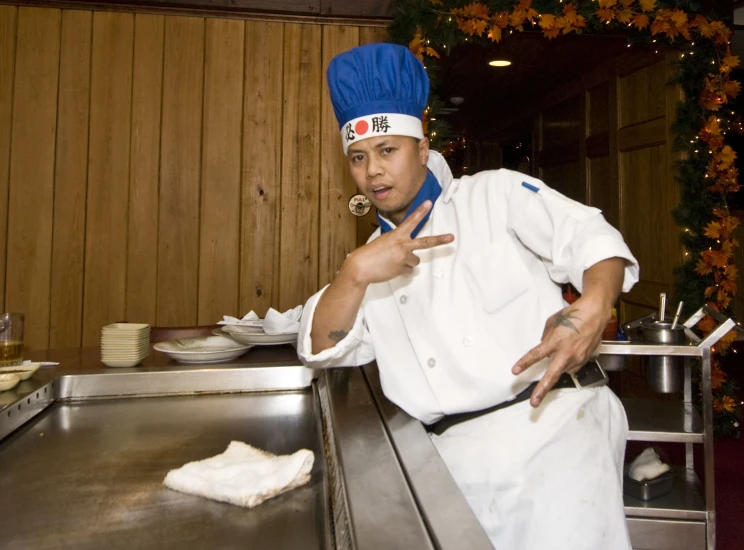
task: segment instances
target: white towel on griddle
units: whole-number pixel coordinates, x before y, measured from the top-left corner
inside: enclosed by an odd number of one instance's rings
[[[245,507],[254,507],[266,500],[282,493],[300,486],[308,482],[314,461],[314,452],[303,448],[291,455],[275,455],[238,441],[232,441],[224,453],[207,459],[188,463],[183,466],[168,473],[164,481],[165,486],[175,490]]]

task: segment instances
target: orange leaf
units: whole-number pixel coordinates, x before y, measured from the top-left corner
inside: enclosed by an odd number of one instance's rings
[[[702,332],[706,334],[713,330],[715,328],[716,324],[715,320],[711,316],[706,315],[697,325]]]
[[[491,26],[487,35],[490,40],[497,43],[501,41],[502,35],[502,29],[497,26]]]
[[[731,281],[736,281],[736,280],[738,276],[738,271],[736,266],[732,264],[727,266],[724,273],[726,278]]]
[[[597,15],[602,22],[608,22],[612,21],[615,17],[615,11],[608,9],[601,8],[596,11]]]
[[[413,39],[409,43],[408,48],[419,60],[423,62],[423,49],[424,51],[423,40],[420,31],[417,30],[415,34]]]
[[[706,298],[710,298],[716,291],[718,289],[714,286],[710,286],[705,289],[704,294]]]
[[[722,226],[719,222],[712,221],[704,228],[704,234],[708,237],[712,239],[720,239]]]
[[[654,11],[656,7],[656,0],[640,0],[640,4],[641,8],[644,12],[647,12]]]
[[[721,72],[727,72],[739,66],[740,64],[740,60],[738,56],[730,55],[726,55],[722,60]]]
[[[648,16],[644,14],[635,14],[632,19],[632,25],[636,27],[637,29],[641,30],[649,26],[650,22]]]
[[[542,30],[545,37],[551,40],[559,36],[561,30],[556,27],[557,28],[546,29]]]
[[[735,339],[736,339],[737,335],[736,331],[732,330],[722,337],[716,345],[722,350],[728,349]]]
[[[628,8],[633,4],[635,0],[621,0],[621,4],[626,8]]]
[[[465,16],[475,18],[489,18],[489,11],[488,7],[484,4],[478,2],[474,2],[465,6],[461,9],[461,13]]]
[[[741,84],[737,81],[729,80],[723,84],[723,90],[726,95],[731,98],[735,98],[740,94],[741,90]]]
[[[719,283],[719,287],[729,294],[735,295],[738,289],[738,285],[734,281],[725,280]]]
[[[698,274],[702,276],[708,275],[708,274],[712,273],[712,269],[703,259],[699,259],[694,271]]]
[[[708,252],[708,257],[710,265],[714,267],[724,268],[729,264],[728,260],[727,255],[723,252],[719,250],[712,250]]]
[[[429,0],[431,4],[437,6],[444,7],[442,0]]]
[[[662,19],[657,16],[653,23],[652,23],[650,28],[652,36],[654,35],[666,32],[670,29],[671,26],[669,22]]]
[[[617,4],[617,0],[599,0],[599,6],[601,9],[605,9],[610,8],[616,5]]]
[[[622,9],[617,11],[617,20],[623,23],[630,23],[632,18],[633,13],[631,10],[627,9]]]
[[[711,375],[711,385],[713,390],[719,389],[721,385],[726,379],[726,374],[717,364],[712,368]]]
[[[688,24],[688,14],[681,10],[677,9],[672,12],[671,16],[671,20],[674,25],[678,27],[686,27]]]
[[[586,21],[584,17],[578,14],[576,10],[576,6],[572,4],[567,4],[563,9],[563,13],[567,23],[575,27],[583,27],[586,25]]]
[[[556,24],[557,16],[550,14],[544,14],[539,18],[539,23],[540,27],[544,30],[552,29],[556,28]]]
[[[492,26],[496,26],[500,28],[500,29],[504,29],[508,26],[509,22],[509,12],[500,12],[492,17],[491,24]]]
[[[711,25],[709,20],[704,16],[699,14],[695,16],[695,17],[692,23],[693,26],[697,28],[702,37],[711,38],[716,34],[716,29]]]
[[[441,58],[439,53],[434,49],[430,47],[425,48],[425,53],[430,56],[439,59]]]

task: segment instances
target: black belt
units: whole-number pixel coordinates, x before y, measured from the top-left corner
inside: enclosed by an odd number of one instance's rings
[[[424,426],[428,432],[440,435],[453,426],[508,407],[515,404],[529,399],[538,382],[537,381],[530,384],[513,399],[483,410],[465,413],[460,413],[449,415],[432,424]],[[567,373],[563,373],[557,382],[551,389],[576,388],[573,378]]]

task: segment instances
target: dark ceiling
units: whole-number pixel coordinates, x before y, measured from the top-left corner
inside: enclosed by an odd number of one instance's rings
[[[609,59],[628,52],[626,37],[615,36],[567,35],[551,41],[536,32],[513,33],[497,44],[484,46],[468,43],[460,45],[449,56],[442,56],[438,88],[436,92],[449,108],[456,108],[449,100],[456,95],[465,99],[456,111],[446,116],[457,135],[465,134],[474,139],[495,139],[502,121],[514,119],[515,114],[528,111],[540,97],[568,83],[587,71],[597,68]],[[506,59],[512,62],[511,66],[503,68],[490,67],[487,62],[494,59]]]

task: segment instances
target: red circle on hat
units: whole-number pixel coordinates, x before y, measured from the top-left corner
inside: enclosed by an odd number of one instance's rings
[[[365,120],[361,120],[356,123],[355,127],[355,131],[358,135],[362,135],[366,133],[369,129],[369,125]]]

